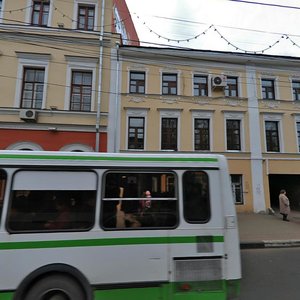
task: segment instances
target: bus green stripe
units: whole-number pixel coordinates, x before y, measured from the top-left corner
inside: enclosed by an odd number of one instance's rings
[[[224,236],[179,236],[181,237],[150,237],[128,238],[116,238],[94,239],[70,240],[37,241],[13,242],[6,242],[0,243],[0,250],[28,249],[49,248],[81,247],[104,246],[138,245],[163,244],[188,244],[195,243],[193,244],[202,243],[213,242],[217,243],[224,242]]]
[[[168,157],[170,156],[162,157],[149,157],[131,156],[133,157],[119,156],[115,157],[115,156],[110,157],[106,156],[86,156],[82,155],[78,156],[73,155],[67,156],[69,155],[40,155],[10,154],[1,154],[0,159],[26,159],[33,160],[31,159],[38,160],[64,160],[93,161],[122,161],[143,162],[141,161],[149,162],[147,161],[153,162],[157,161],[158,162],[218,162],[218,158],[208,157],[180,157],[182,158],[174,157]]]

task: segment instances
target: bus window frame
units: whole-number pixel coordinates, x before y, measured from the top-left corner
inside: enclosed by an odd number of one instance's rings
[[[177,173],[175,169],[155,168],[157,169],[149,168],[144,168],[142,169],[130,167],[126,168],[122,169],[107,169],[102,175],[101,188],[100,211],[99,220],[99,224],[100,228],[104,231],[112,231],[116,232],[121,231],[132,231],[155,230],[173,230],[177,228],[180,224],[180,206],[179,187],[178,185],[180,176]],[[133,200],[132,198],[121,198],[123,197],[115,198],[109,198],[110,200],[104,197],[106,189],[105,190],[106,177],[108,173],[118,173],[125,174],[123,173],[142,174],[164,174],[168,173],[174,175],[174,198],[165,198],[162,200],[162,197],[156,198],[154,197],[150,199],[153,201],[157,200],[159,201],[176,201],[175,213],[176,221],[175,226],[163,227],[119,227],[111,228],[103,226],[103,201],[112,201],[116,199],[120,200],[124,199],[126,202],[126,199]],[[135,201],[139,201],[142,197],[137,197]]]
[[[210,190],[210,181],[209,174],[202,169],[187,169],[183,172],[182,177],[182,202],[183,208],[182,206],[183,213],[183,217],[186,223],[191,224],[205,224],[209,223],[212,217],[211,203]],[[185,203],[186,193],[184,181],[184,177],[187,172],[200,172],[206,175],[207,181],[207,192],[208,210],[209,214],[206,220],[200,221],[194,221],[188,220],[187,216],[186,215]]]
[[[99,193],[99,176],[98,172],[94,169],[90,168],[87,169],[83,168],[62,168],[60,166],[52,168],[50,167],[45,168],[41,167],[33,168],[32,167],[28,168],[22,168],[14,170],[11,175],[11,179],[9,193],[8,198],[9,196],[4,227],[6,231],[10,234],[33,234],[37,233],[41,234],[56,233],[65,233],[82,232],[86,232],[90,231],[94,228],[97,223],[97,200]],[[17,173],[22,171],[55,172],[85,172],[83,173],[89,172],[94,173],[96,178],[96,190],[89,190],[95,194],[95,202],[93,216],[93,222],[91,226],[87,228],[58,229],[38,230],[40,229],[34,230],[13,230],[9,228],[9,217],[11,209],[13,199],[13,195],[15,190],[13,188],[14,178]],[[64,191],[62,190],[55,190],[58,191]]]
[[[2,199],[2,203],[0,203],[0,226],[1,228],[2,215],[4,214],[3,210],[4,206],[5,194],[7,184],[7,180],[8,178],[6,170],[1,168],[0,171],[0,177],[2,177],[2,174],[4,178],[0,178],[3,179],[4,181],[4,183],[0,185],[0,199]]]

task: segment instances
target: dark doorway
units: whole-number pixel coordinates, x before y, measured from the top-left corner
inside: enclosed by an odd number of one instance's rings
[[[287,192],[287,197],[288,197],[290,201],[291,209],[297,210],[300,211],[300,175],[269,175],[269,180],[270,198],[271,206],[274,210],[279,208],[278,196],[281,189],[285,189]]]

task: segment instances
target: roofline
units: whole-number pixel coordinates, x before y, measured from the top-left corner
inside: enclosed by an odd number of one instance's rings
[[[134,57],[143,56],[147,56],[152,54],[162,59],[164,55],[174,55],[178,58],[181,58],[186,60],[198,58],[198,59],[225,62],[248,64],[248,65],[260,63],[280,65],[281,64],[286,65],[290,65],[294,66],[295,62],[300,64],[300,57],[288,56],[277,55],[259,54],[247,53],[224,51],[207,50],[187,48],[157,47],[136,46],[122,45],[120,48],[120,53],[126,55],[130,55],[130,51],[135,50]]]

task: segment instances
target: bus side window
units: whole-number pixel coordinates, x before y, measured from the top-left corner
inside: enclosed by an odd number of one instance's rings
[[[175,174],[168,172],[126,172],[111,172],[106,173],[103,184],[104,190],[104,194],[102,199],[101,212],[101,226],[108,230],[135,229],[142,229],[151,228],[155,229],[164,228],[174,228],[178,222],[178,201],[175,195]]]
[[[8,219],[8,229],[10,232],[37,231],[49,231],[82,230],[91,228],[94,223],[96,196],[96,191],[59,191],[49,190],[45,191],[29,190],[16,190],[13,193]]]
[[[205,172],[199,171],[186,171],[183,176],[183,181],[182,185],[183,187],[183,195],[184,217],[187,222],[192,223],[206,223],[210,218],[210,210],[209,193],[208,186],[209,188],[208,176]]]
[[[4,200],[4,194],[6,185],[7,177],[5,171],[1,170],[0,171],[0,223],[1,221],[2,212]]]

